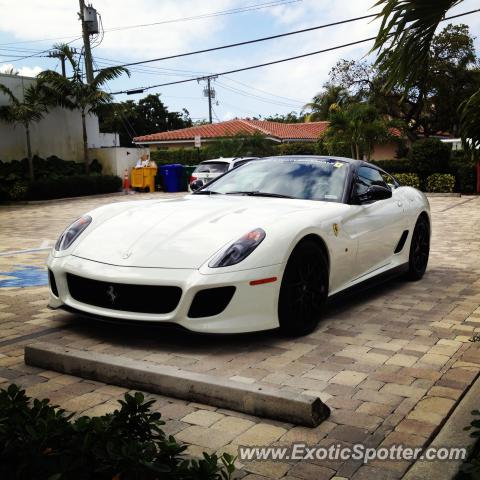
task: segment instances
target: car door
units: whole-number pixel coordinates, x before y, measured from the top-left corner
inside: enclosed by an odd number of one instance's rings
[[[351,203],[352,208],[348,219],[345,224],[349,234],[358,241],[357,254],[352,276],[353,280],[385,266],[390,263],[396,247],[405,228],[405,219],[403,201],[402,197],[398,194],[396,189],[388,185],[383,178],[380,171],[370,166],[362,165],[357,170],[353,183]],[[371,185],[378,185],[392,189],[392,196],[386,199],[361,203],[358,199]]]

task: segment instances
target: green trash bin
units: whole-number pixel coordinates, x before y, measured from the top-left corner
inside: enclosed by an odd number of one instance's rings
[[[184,166],[182,174],[182,190],[187,192],[188,188],[189,180],[193,172],[197,167],[197,165],[184,165]]]

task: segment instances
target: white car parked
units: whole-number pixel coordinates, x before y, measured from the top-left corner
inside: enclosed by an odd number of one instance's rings
[[[229,157],[225,158],[221,157],[220,158],[208,160],[201,162],[194,171],[191,176],[188,183],[188,190],[191,192],[199,188],[226,172],[258,158],[259,157]],[[194,186],[196,188],[191,188],[192,182],[196,182]]]
[[[183,197],[114,203],[100,207],[81,217],[63,232],[49,256],[50,306],[105,319],[111,318],[133,321],[171,322],[197,332],[230,333],[264,330],[278,327],[287,334],[298,335],[313,331],[324,309],[327,299],[342,292],[401,273],[411,280],[419,280],[427,268],[430,246],[430,214],[428,201],[422,192],[401,184],[382,169],[362,161],[331,157],[297,156],[260,159],[228,172],[192,194]]]

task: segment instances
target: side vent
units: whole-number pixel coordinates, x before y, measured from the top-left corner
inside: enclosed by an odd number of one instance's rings
[[[408,237],[409,230],[405,230],[402,234],[398,243],[394,251],[394,254],[396,254],[402,251],[403,248]]]

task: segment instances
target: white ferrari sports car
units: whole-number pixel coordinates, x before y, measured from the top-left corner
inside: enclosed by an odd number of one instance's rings
[[[428,201],[423,193],[411,187],[401,186],[395,178],[379,168],[363,161],[335,157],[295,156],[260,159],[229,171],[190,195],[168,199],[120,202],[98,208],[82,216],[63,232],[49,256],[50,306],[104,319],[174,323],[196,332],[227,333],[247,332],[278,328],[290,335],[302,335],[314,330],[329,298],[370,281],[402,273],[411,280],[419,280],[426,270],[430,245],[430,217]]]

